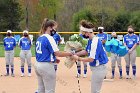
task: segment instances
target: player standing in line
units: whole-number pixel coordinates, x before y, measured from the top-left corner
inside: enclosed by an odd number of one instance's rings
[[[56,32],[55,33],[53,36],[54,39],[57,45],[59,45],[62,40],[60,35]],[[54,63],[54,68],[56,72],[58,67],[57,64],[59,63]],[[57,61],[61,61],[58,59],[57,57]]]
[[[114,79],[115,69],[116,65],[116,61],[119,69],[120,76],[120,79],[122,79],[122,68],[121,61],[121,57],[120,57],[116,54],[115,53],[111,53],[111,58],[110,56],[111,60],[111,64],[112,70],[112,75],[111,79]],[[116,39],[119,43],[119,40],[117,39],[117,35],[116,32],[112,32],[111,36],[112,34],[112,38]]]
[[[107,41],[107,35],[108,34],[104,33],[104,27],[98,27],[98,30],[99,34],[98,32],[97,37],[99,37],[99,38],[102,42],[103,46],[105,46],[105,42]]]
[[[19,41],[19,46],[21,49],[20,53],[21,67],[21,74],[22,72],[21,77],[24,77],[24,67],[25,61],[27,61],[28,69],[28,75],[30,78],[31,74],[31,60],[32,54],[30,48],[31,50],[32,42],[28,34],[28,31],[26,30],[23,31],[23,36]]]
[[[55,29],[57,28],[57,23],[53,20],[49,20],[46,18],[45,18],[42,24],[40,32],[40,36],[38,38],[36,42],[36,59],[37,61],[35,65],[35,69],[38,80],[38,93],[55,93],[56,78],[56,74],[53,63],[56,62],[56,56],[61,57],[72,56],[72,53],[64,52],[60,52],[56,43],[53,37],[52,37],[54,34],[54,30],[56,33]]]
[[[86,25],[81,24],[80,30],[85,32],[86,33],[85,35],[89,37],[88,43],[86,49],[76,53],[76,55],[74,55],[74,59],[75,59],[79,61],[85,62],[89,62],[91,69],[92,73],[91,82],[91,93],[100,93],[101,88],[102,84],[103,81],[106,74],[107,74],[107,70],[106,63],[108,62],[108,58],[102,44],[101,40],[93,34],[93,29],[94,27],[92,23],[88,22],[87,21]],[[83,57],[79,57],[77,56],[87,55],[88,53],[88,57],[82,58]]]
[[[99,33],[95,36],[99,37],[99,38],[101,41],[103,45],[103,47],[105,47],[105,43],[107,40],[107,35],[108,34],[104,33],[104,27],[98,27],[98,31]],[[106,79],[106,75],[105,78],[103,79]]]
[[[16,40],[15,40],[13,36],[12,38],[12,31],[10,30],[7,31],[7,36],[5,37],[3,41],[5,50],[5,54],[6,66],[6,70],[7,72],[5,76],[9,76],[9,69],[10,67],[8,66],[11,66],[11,76],[14,77],[15,76],[14,73],[14,61],[13,63],[14,59],[14,49],[16,46]]]
[[[133,79],[137,78],[136,77],[136,63],[135,65],[136,61],[136,49],[138,42],[138,36],[134,34],[134,30],[132,26],[128,26],[128,34],[124,36],[124,41],[123,39],[124,44],[129,50],[128,54],[126,54],[125,58],[124,56],[126,63],[126,72],[127,76],[126,74],[126,79],[130,79],[129,72],[130,68],[130,64],[131,64],[133,72]]]

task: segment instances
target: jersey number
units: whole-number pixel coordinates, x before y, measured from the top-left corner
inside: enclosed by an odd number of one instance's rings
[[[42,54],[41,48],[41,44],[38,40],[36,43],[36,52],[40,54]]]

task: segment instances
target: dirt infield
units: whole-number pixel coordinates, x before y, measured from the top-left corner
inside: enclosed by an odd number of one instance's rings
[[[25,71],[26,76],[24,77],[20,77],[21,72],[20,71],[20,62],[19,58],[15,58],[15,77],[11,77],[11,76],[6,77],[4,76],[0,77],[0,93],[34,93],[37,88],[37,81],[35,73],[33,68],[32,74],[32,77],[28,77],[27,74],[27,64],[26,67]],[[137,79],[135,80],[128,80],[124,79],[120,80],[119,77],[118,69],[116,69],[116,76],[114,80],[115,81],[104,81],[102,88],[102,92],[100,93],[140,93],[140,58],[137,58]],[[76,72],[76,67],[75,65],[72,69],[68,69],[65,67],[63,62],[64,58],[61,58],[61,61],[63,61],[59,64],[57,74],[57,78],[56,93],[79,93],[78,88],[77,78],[75,78]],[[82,93],[90,93],[90,80],[91,73],[89,67],[88,68],[88,77],[86,78],[81,77],[80,80],[80,85]],[[5,62],[4,58],[0,58],[0,72],[3,76],[5,73]],[[108,64],[108,71],[107,78],[110,78],[111,76],[110,61]],[[123,70],[123,76],[125,79],[125,65],[124,58],[122,58]],[[36,58],[32,58],[32,61],[34,65],[35,59]]]

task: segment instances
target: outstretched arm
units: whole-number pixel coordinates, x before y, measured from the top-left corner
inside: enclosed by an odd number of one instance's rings
[[[73,54],[68,52],[58,51],[57,50],[54,54],[59,57],[63,57],[72,56]]]
[[[83,56],[88,54],[89,53],[85,50],[83,50],[78,52],[74,55],[80,56]]]
[[[93,62],[95,60],[93,58],[85,57],[86,58],[79,57],[76,55],[75,55],[72,57],[76,60],[84,62]]]

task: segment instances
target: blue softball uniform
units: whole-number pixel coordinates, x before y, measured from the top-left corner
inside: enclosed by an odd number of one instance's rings
[[[47,34],[44,34],[39,37],[38,38],[36,42],[36,60],[39,62],[55,62],[56,60],[56,56],[55,58],[54,52],[59,51],[59,50],[55,41],[53,37]]]
[[[16,39],[15,41],[14,37],[5,37],[3,41],[4,45],[5,51],[8,51],[13,50],[16,45]]]
[[[58,45],[61,40],[61,36],[57,33],[53,35],[53,37],[57,45]]]
[[[91,39],[89,40],[87,45],[86,50],[88,53],[88,55],[89,57],[94,59],[94,61],[89,63],[91,67],[92,66],[95,67],[96,66],[103,65],[101,64],[106,64],[108,62],[108,58],[104,49],[101,41],[98,37],[94,37],[91,41]]]
[[[126,45],[130,50],[134,45],[134,44],[138,43],[138,36],[134,34],[131,36],[128,34],[124,36],[123,42],[127,44]]]
[[[97,38],[98,36],[101,41],[103,40],[107,40],[107,34],[105,33],[99,33],[98,35],[97,33]]]
[[[32,44],[31,40],[30,40],[26,37],[22,37],[19,41],[19,45],[22,50],[30,50]]]

